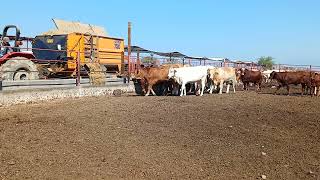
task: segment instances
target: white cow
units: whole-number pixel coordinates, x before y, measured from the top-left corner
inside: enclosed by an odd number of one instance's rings
[[[207,77],[207,71],[209,68],[209,66],[199,66],[195,67],[187,67],[175,68],[171,68],[169,69],[168,78],[170,78],[174,79],[177,83],[181,85],[181,91],[180,96],[186,95],[186,84],[192,82],[200,82],[201,86],[201,91],[200,96],[202,96],[204,91],[206,81]]]
[[[222,94],[223,84],[226,83],[227,85],[227,89],[226,93],[229,93],[230,85],[230,83],[232,83],[234,94],[235,92],[235,88],[237,81],[236,72],[235,68],[229,67],[224,67],[220,68],[212,68],[207,70],[210,79],[213,83],[214,84],[210,86],[210,92],[209,92],[211,95],[214,88],[213,85],[218,86],[216,85],[220,85],[220,89],[219,94]]]

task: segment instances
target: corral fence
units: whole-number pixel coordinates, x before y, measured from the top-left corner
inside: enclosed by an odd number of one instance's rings
[[[123,51],[117,51],[106,49],[99,50],[95,49],[91,49],[86,51],[81,51],[76,49],[70,50],[48,49],[30,48],[27,42],[27,47],[10,47],[2,46],[2,48],[9,48],[16,53],[20,53],[15,57],[8,57],[8,54],[0,56],[1,72],[1,77],[5,74],[10,74],[14,77],[19,77],[19,75],[37,73],[41,75],[35,80],[12,80],[0,79],[0,90],[5,89],[14,89],[15,87],[36,88],[41,86],[47,88],[80,86],[88,86],[92,85],[89,75],[96,73],[104,73],[105,84],[113,83],[118,85],[128,83],[130,79],[130,74],[136,72],[142,65],[147,66],[159,66],[163,64],[174,64],[176,63],[193,66],[205,66],[224,67],[245,68],[253,70],[263,70],[264,68],[253,62],[247,62],[231,61],[225,58],[190,57],[178,52],[173,52],[165,53],[146,50],[136,46],[132,46],[132,53],[130,59],[126,52],[127,48]],[[320,66],[304,65],[277,64],[273,66],[273,70],[291,71],[303,70],[320,72]],[[37,66],[36,69],[26,69],[22,68],[18,69],[13,69],[3,68],[8,60],[23,61],[33,62]],[[91,69],[85,68],[85,64],[96,63],[101,65],[107,69]],[[26,58],[17,58],[19,57],[28,57]]]
[[[148,50],[137,46],[132,46],[131,49],[132,55],[131,53],[130,60],[129,71],[134,72],[142,66],[156,66],[154,67],[160,66],[164,64],[180,64],[194,66],[203,66],[224,67],[243,68],[251,70],[255,70],[264,71],[266,68],[260,65],[255,62],[245,61],[232,61],[226,58],[217,58],[197,57],[193,57],[185,55],[179,52],[171,52],[165,53]],[[272,70],[279,71],[305,71],[320,72],[320,66],[310,65],[305,65],[283,64],[276,64],[272,66]],[[126,51],[129,49],[125,48],[125,50]],[[126,56],[127,60],[129,58]]]

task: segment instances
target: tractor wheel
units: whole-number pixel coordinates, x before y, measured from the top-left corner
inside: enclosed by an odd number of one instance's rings
[[[7,60],[0,68],[0,72],[2,75],[2,79],[5,80],[17,81],[20,80],[32,80],[39,79],[39,73],[36,64],[26,58],[22,57],[14,57],[14,58]]]

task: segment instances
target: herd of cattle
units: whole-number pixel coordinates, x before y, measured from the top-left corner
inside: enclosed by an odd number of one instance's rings
[[[310,71],[297,71],[283,72],[267,70],[267,71],[250,70],[243,68],[238,69],[230,67],[221,67],[219,68],[211,66],[199,66],[191,67],[179,64],[169,64],[158,67],[143,67],[138,70],[132,75],[134,79],[138,80],[142,90],[142,92],[145,96],[149,96],[150,93],[156,95],[154,90],[156,85],[161,84],[161,96],[169,93],[170,91],[172,95],[181,95],[179,96],[187,95],[187,87],[189,87],[189,92],[194,89],[195,94],[202,96],[206,90],[211,94],[215,88],[222,95],[223,86],[227,85],[226,93],[229,93],[230,84],[232,85],[234,93],[237,84],[242,83],[244,91],[249,90],[249,85],[251,84],[255,86],[257,91],[261,91],[261,84],[270,82],[273,80],[277,82],[277,88],[274,93],[276,94],[281,87],[286,87],[289,95],[290,93],[290,85],[302,85],[301,94],[307,93],[307,94],[319,96],[320,74]]]

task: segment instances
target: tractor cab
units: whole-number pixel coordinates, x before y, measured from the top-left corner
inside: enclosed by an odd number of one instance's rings
[[[5,55],[12,52],[20,52],[20,51],[19,47],[23,44],[21,40],[20,39],[20,32],[19,28],[18,28],[14,25],[8,25],[4,28],[2,36],[1,34],[0,37],[0,46],[1,50],[0,53],[0,57],[1,57]],[[8,36],[8,30],[10,29],[14,29],[15,31],[15,35],[13,36]],[[13,43],[9,43],[12,42],[13,40]]]

